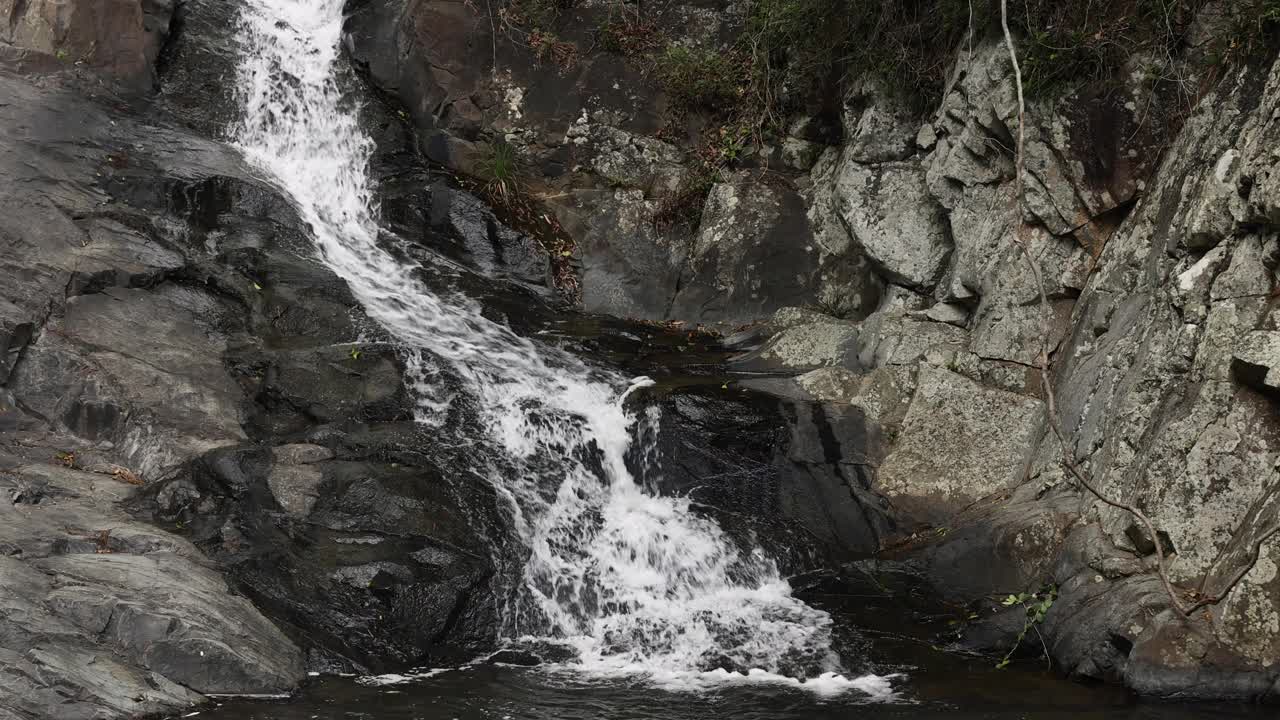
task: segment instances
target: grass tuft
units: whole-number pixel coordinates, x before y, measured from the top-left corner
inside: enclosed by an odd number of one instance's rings
[[[514,147],[502,140],[497,140],[490,146],[488,155],[484,160],[479,173],[484,183],[485,194],[508,204],[520,193],[519,162]]]

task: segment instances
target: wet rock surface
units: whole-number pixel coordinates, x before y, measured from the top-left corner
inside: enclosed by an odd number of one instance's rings
[[[234,57],[222,32],[171,47],[161,78],[174,77],[157,104],[76,74],[115,67],[46,72],[20,62],[0,69],[0,264],[7,279],[0,294],[0,486],[3,496],[0,649],[6,659],[0,707],[20,717],[129,717],[187,707],[209,694],[287,695],[309,669],[368,669],[419,661],[452,638],[460,644],[491,639],[493,621],[484,597],[493,569],[481,533],[494,510],[488,487],[454,487],[435,461],[414,449],[430,443],[412,424],[399,354],[384,344],[343,283],[312,257],[307,231],[285,199],[257,179],[232,149],[182,126],[204,130],[217,123],[189,115],[209,88],[208,52]],[[230,18],[225,3],[185,3],[184,29],[214,28]],[[412,241],[425,242],[430,228],[425,211]],[[538,281],[525,258],[521,280]]]
[[[691,163],[678,144],[656,138],[662,99],[642,72],[605,52],[566,69],[529,61],[529,49],[493,41],[491,24],[466,2],[352,2],[348,51],[383,93],[365,109],[389,250],[426,263],[421,278],[478,297],[487,314],[585,355],[658,379],[663,476],[648,478],[656,491],[687,496],[745,546],[761,545],[791,574],[830,569],[873,554],[902,560],[916,584],[979,615],[963,635],[968,647],[999,652],[1020,628],[991,594],[1057,590],[1042,627],[1047,649],[1064,673],[1170,698],[1275,699],[1280,682],[1278,547],[1277,315],[1280,66],[1258,63],[1212,86],[1165,151],[1137,110],[1162,102],[1139,80],[1112,95],[1030,107],[1025,201],[1013,198],[1014,90],[1003,46],[985,39],[962,55],[937,113],[921,122],[872,81],[859,85],[835,108],[793,126],[769,175],[750,169],[717,179],[697,224],[666,229],[654,222],[661,192],[679,186]],[[493,645],[500,592],[521,560],[500,498],[467,468],[467,454],[415,419],[404,361],[339,280],[312,257],[306,228],[288,203],[219,141],[233,120],[233,3],[116,0],[53,14],[57,2],[0,2],[0,186],[0,608],[0,716],[122,717],[186,707],[208,693],[288,693],[307,669],[367,672],[472,655]],[[622,316],[732,326],[768,321],[722,340],[568,312],[553,299],[545,250],[423,164],[422,158],[475,174],[497,136],[516,146],[578,250],[585,309]],[[1154,545],[1127,513],[1094,501],[1062,469],[1063,451],[1111,497],[1144,508],[1166,538],[1170,579],[1187,592],[1226,596],[1187,618],[1175,612],[1155,572]],[[659,21],[709,44],[736,33],[741,16],[679,1],[664,8]],[[1048,343],[1066,449],[1048,432],[1037,364],[1042,337],[1037,273],[1048,296]],[[457,437],[484,432],[464,407],[447,417]],[[1010,240],[1026,241],[1036,273]]]

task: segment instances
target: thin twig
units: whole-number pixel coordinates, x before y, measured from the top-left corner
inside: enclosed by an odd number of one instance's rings
[[[498,75],[498,68],[497,49],[496,45],[497,41],[496,23],[492,6],[492,0],[486,0],[486,4],[491,28],[491,42],[493,59],[492,68],[492,74],[495,79]]]
[[[1050,376],[1049,363],[1051,326],[1050,319],[1051,308],[1039,266],[1034,260],[1023,233],[1025,225],[1022,221],[1022,210],[1024,186],[1025,104],[1020,66],[1008,23],[1007,0],[1001,0],[1001,18],[1004,37],[1013,67],[1018,99],[1018,126],[1015,189],[1015,198],[1017,215],[1014,241],[1018,245],[1035,280],[1039,292],[1041,309],[1041,346],[1037,362],[1046,400],[1047,421],[1062,450],[1062,463],[1078,483],[1104,504],[1128,512],[1142,523],[1154,543],[1159,577],[1174,607],[1184,615],[1188,614],[1167,576],[1164,559],[1164,549],[1158,533],[1149,518],[1136,506],[1112,500],[1103,495],[1085,476],[1072,459],[1070,450],[1058,421],[1055,394]]]
[[[1034,622],[1031,627],[1036,633],[1042,645],[1043,652],[1046,662],[1046,670],[1052,670],[1053,664],[1052,657],[1044,637]]]

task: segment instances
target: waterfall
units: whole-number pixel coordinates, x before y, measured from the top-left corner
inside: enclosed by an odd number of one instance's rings
[[[441,424],[452,400],[432,380],[443,367],[460,380],[467,404],[480,416],[489,434],[476,442],[503,462],[484,462],[477,452],[477,466],[511,504],[514,525],[530,554],[503,629],[508,639],[537,638],[574,648],[573,671],[591,675],[641,677],[666,686],[699,686],[718,681],[764,680],[816,687],[883,692],[886,681],[873,677],[844,679],[831,644],[831,617],[795,599],[773,562],[760,552],[742,552],[713,521],[692,513],[687,500],[646,494],[624,461],[642,423],[661,422],[654,411],[630,413],[623,400],[648,380],[626,378],[553,347],[532,341],[481,315],[478,306],[464,296],[430,292],[410,266],[380,248],[376,207],[367,169],[374,144],[358,125],[358,109],[339,89],[343,0],[245,0],[239,36],[245,51],[236,84],[245,112],[234,136],[246,159],[290,196],[313,233],[318,257],[346,282],[364,308],[402,347],[410,389],[419,400],[418,421]]]

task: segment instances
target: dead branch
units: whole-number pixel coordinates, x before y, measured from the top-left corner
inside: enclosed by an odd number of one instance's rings
[[[1207,575],[1201,587],[1201,596],[1193,605],[1186,609],[1185,613],[1189,615],[1197,609],[1210,605],[1216,605],[1226,598],[1230,593],[1256,565],[1260,558],[1262,544],[1280,532],[1280,524],[1277,524],[1258,537],[1252,545],[1252,553],[1250,562],[1240,569],[1220,592],[1214,595],[1204,595],[1204,589],[1209,579]]]

